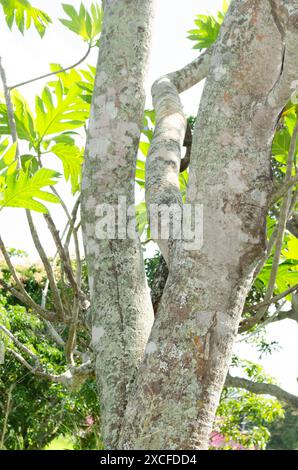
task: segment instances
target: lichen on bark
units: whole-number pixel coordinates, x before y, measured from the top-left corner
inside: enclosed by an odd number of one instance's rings
[[[104,20],[87,142],[82,187],[82,217],[86,258],[88,264],[91,294],[93,335],[92,344],[96,357],[96,375],[99,388],[103,439],[107,448],[116,448],[130,384],[141,360],[153,320],[153,311],[145,275],[141,247],[138,239],[100,239],[96,229],[100,216],[99,205],[106,204],[117,209],[119,196],[125,198],[127,205],[134,204],[134,186],[135,164],[143,118],[145,99],[144,87],[151,40],[152,1],[132,0],[107,1],[105,3]]]
[[[134,172],[144,104],[144,71],[148,56],[150,23],[152,2],[125,0],[107,1],[90,123],[83,182],[82,216],[87,260],[89,269],[93,320],[93,344],[97,359],[96,369],[100,392],[103,436],[107,447],[130,449],[205,449],[227,372],[244,302],[252,281],[254,270],[265,249],[265,220],[272,189],[270,168],[271,144],[278,115],[292,94],[291,83],[298,71],[298,59],[296,54],[298,1],[278,1],[236,0],[232,1],[216,43],[212,49],[188,66],[157,81],[153,89],[157,115],[157,124],[147,164],[147,203],[181,203],[178,187],[181,148],[186,125],[178,94],[207,76],[193,137],[187,201],[192,206],[203,205],[204,244],[200,249],[189,251],[183,241],[170,240],[163,252],[167,258],[169,274],[153,327],[146,347],[153,313],[145,278],[139,240],[98,240],[96,236],[96,205],[102,203],[117,205],[119,196],[126,196],[129,203],[134,201]]]

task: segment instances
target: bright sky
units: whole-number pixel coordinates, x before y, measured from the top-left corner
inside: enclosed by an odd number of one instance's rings
[[[0,14],[0,51],[7,74],[8,84],[11,85],[47,73],[49,69],[48,64],[53,62],[68,66],[80,59],[85,53],[86,47],[77,37],[62,26],[56,19],[65,16],[62,9],[60,0],[32,0],[33,5],[46,11],[55,22],[46,32],[45,37],[41,40],[33,28],[22,36],[15,28],[11,34],[4,22],[2,12]],[[192,49],[192,42],[187,39],[187,31],[193,27],[193,21],[196,14],[209,12],[214,13],[221,8],[222,0],[156,0],[156,6],[151,63],[148,79],[148,104],[150,104],[150,86],[155,79],[164,74],[179,68],[192,60],[197,56],[198,52]],[[298,386],[296,378],[298,377],[298,326],[294,322],[284,321],[268,327],[269,339],[279,341],[282,350],[259,361],[258,356],[252,348],[239,344],[237,348],[242,356],[263,364],[267,372],[277,377],[279,382],[287,389],[298,394]],[[29,253],[32,258],[37,257],[28,231],[23,209],[5,209],[0,215],[0,226],[1,234],[8,246],[23,249]],[[182,95],[186,115],[196,115],[202,89],[202,83]],[[36,214],[35,219],[42,234],[42,238],[49,253],[54,253],[54,247],[40,216]],[[38,82],[22,88],[21,92],[31,102],[36,94],[40,91],[45,82]],[[63,212],[56,206],[51,210],[58,226],[62,228],[64,224]],[[86,62],[92,65],[96,64],[95,52]],[[77,7],[81,0],[63,0]],[[84,4],[88,7],[93,1],[84,0]],[[65,189],[60,186],[59,190],[66,195]]]

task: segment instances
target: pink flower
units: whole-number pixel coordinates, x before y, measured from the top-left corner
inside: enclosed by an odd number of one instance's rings
[[[85,419],[85,421],[86,425],[90,427],[91,426],[94,424],[94,421],[92,416],[90,415],[88,415]]]
[[[226,440],[224,436],[217,432],[213,431],[211,434],[210,439],[210,443],[209,441],[210,446],[215,447],[221,447],[226,444]]]

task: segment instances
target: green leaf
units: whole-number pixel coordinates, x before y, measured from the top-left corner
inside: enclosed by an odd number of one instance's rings
[[[35,127],[39,137],[39,143],[43,141],[44,137],[79,128],[83,126],[89,116],[89,112],[90,106],[80,97],[80,88],[76,85],[71,86],[67,91],[63,90],[62,83],[58,81],[55,89],[54,96],[46,86],[42,93],[42,98],[36,96],[36,104],[35,108],[36,112]]]
[[[34,145],[37,137],[35,128],[34,123],[34,117],[30,110],[29,105],[23,97],[18,91],[14,90],[12,94],[12,101],[14,106],[14,110],[17,132],[19,138],[27,141]]]
[[[56,92],[56,93],[58,97],[58,93],[63,94],[67,94],[68,90],[78,82],[80,82],[82,78],[80,73],[75,69],[72,69],[66,72],[61,72],[56,75],[58,77],[59,81],[60,82],[54,81],[50,82],[48,85],[52,87],[56,88]],[[49,65],[52,72],[56,72],[63,69],[62,65],[60,64],[55,64],[53,63]],[[58,87],[60,88],[58,90],[57,87]]]
[[[140,150],[144,156],[147,156],[150,146],[150,143],[148,142],[140,142],[139,147]]]
[[[0,194],[0,206],[5,207],[18,207],[45,213],[48,212],[47,208],[40,202],[37,200],[47,201],[53,203],[60,203],[59,199],[55,195],[43,190],[43,188],[56,184],[59,174],[55,171],[43,168],[39,169],[33,176],[30,176],[29,165],[27,165],[26,170],[21,169],[6,177],[5,180],[5,184],[2,183],[2,190]]]
[[[50,17],[46,13],[39,9],[34,7],[30,4],[28,0],[0,0],[0,3],[2,6],[5,17],[6,22],[9,28],[11,29],[13,25],[14,21],[18,28],[23,35],[25,29],[27,30],[31,27],[32,21],[40,36],[43,37],[47,26],[52,22]]]
[[[10,135],[10,131],[8,123],[7,109],[5,104],[4,103],[0,103],[0,135]]]
[[[217,39],[220,29],[222,23],[226,12],[228,8],[228,2],[224,0],[223,5],[223,11],[218,13],[216,17],[209,15],[197,15],[195,21],[196,28],[188,31],[188,39],[197,42],[193,47],[195,49],[207,49],[212,46]]]
[[[282,253],[285,258],[298,261],[298,240],[296,237],[290,236],[288,241],[287,244],[286,248]]]
[[[76,193],[80,187],[82,171],[83,157],[83,150],[80,150],[77,146],[73,145],[69,145],[62,143],[58,143],[50,149],[62,162],[64,171],[64,175],[66,180],[71,182],[72,194]]]
[[[5,153],[0,161],[0,172],[2,173],[2,177],[6,177],[6,175],[10,175],[14,173],[17,167],[18,163],[17,159],[16,158],[17,145],[15,142]],[[2,143],[8,142],[8,139]]]
[[[137,229],[140,237],[142,236],[146,229],[148,225],[148,221],[147,214],[146,205],[144,201],[136,206],[136,219]]]
[[[8,166],[12,164],[15,159],[17,147],[17,143],[14,143],[4,155],[3,158],[3,160],[6,166]]]
[[[0,143],[0,155],[2,155],[5,150],[6,150],[9,145],[9,139],[7,138],[1,142]]]
[[[14,114],[16,125],[18,137],[19,139],[29,141],[33,146],[37,138],[34,123],[34,117],[30,110],[29,105],[19,92],[14,89],[11,95],[12,101],[14,109]],[[11,135],[10,129],[8,123],[7,109],[5,103],[0,103],[0,134],[5,135]]]
[[[78,35],[85,41],[91,43],[100,33],[102,28],[103,12],[102,8],[97,4],[91,4],[91,15],[86,9],[82,3],[78,12],[76,10],[73,5],[67,4],[62,4],[63,10],[70,19],[60,19],[60,22],[69,29],[69,30]]]
[[[272,154],[273,156],[280,155],[287,157],[288,155],[291,139],[291,137],[288,129],[284,127],[276,133],[273,141],[272,150]]]

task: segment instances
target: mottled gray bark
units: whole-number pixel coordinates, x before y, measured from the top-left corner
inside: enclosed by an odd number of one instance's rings
[[[132,398],[127,407],[121,445],[125,448],[160,449],[203,449],[207,447],[209,434],[230,361],[231,353],[245,299],[250,286],[255,268],[265,249],[265,220],[272,189],[270,170],[271,144],[278,116],[291,94],[291,84],[298,72],[297,42],[298,36],[298,1],[270,1],[234,0],[231,5],[212,55],[211,63],[199,111],[193,142],[188,193],[188,203],[204,205],[204,245],[199,251],[186,251],[181,243],[171,244],[169,275],[159,310],[146,350],[146,355],[137,378]],[[179,145],[181,145],[183,120],[179,108],[177,119],[167,116],[166,126],[174,123],[174,144],[169,155],[166,139],[160,139],[160,153],[154,148],[155,159],[172,159],[173,164],[165,167],[164,175],[149,173],[149,189],[161,181],[170,182],[169,189],[175,197],[169,197],[168,203],[176,199]],[[175,92],[172,78],[160,82],[166,94],[170,90],[175,114],[180,104]],[[164,171],[160,161],[158,171]]]
[[[134,203],[134,182],[135,166],[145,101],[144,84],[150,47],[152,0],[105,0],[104,21],[99,54],[97,72],[88,135],[82,190],[82,216],[86,257],[88,265],[92,308],[92,343],[96,357],[96,375],[99,388],[103,439],[107,448],[116,448],[130,384],[141,360],[153,320],[153,311],[145,276],[142,254],[139,241],[127,239],[124,233],[119,240],[110,235],[107,239],[98,239],[97,226],[100,214],[98,204],[109,204],[117,209],[118,197],[125,197],[127,205]],[[116,225],[120,227],[120,219]]]

